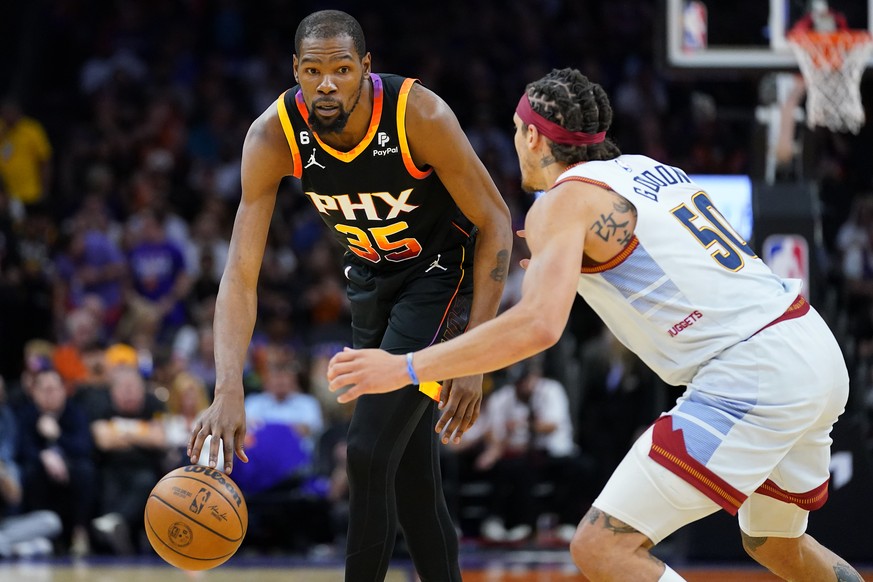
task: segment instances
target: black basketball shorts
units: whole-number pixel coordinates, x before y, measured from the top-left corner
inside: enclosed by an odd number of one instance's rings
[[[392,353],[403,353],[420,349],[463,333],[468,323],[473,289],[473,241],[424,259],[416,259],[410,266],[386,272],[378,272],[358,258],[347,254],[344,267],[347,283],[347,294],[351,304],[353,343],[354,348],[381,348]]]

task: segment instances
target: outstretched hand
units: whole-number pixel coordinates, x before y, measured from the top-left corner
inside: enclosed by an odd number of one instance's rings
[[[345,389],[336,399],[341,403],[348,403],[365,394],[374,394],[390,392],[410,384],[406,369],[405,355],[394,355],[379,349],[366,349],[356,350],[344,347],[344,350],[334,355],[329,362],[327,375],[330,391],[335,392]]]
[[[404,355],[394,355],[379,349],[365,349],[357,350],[347,348],[331,357],[327,375],[330,392],[342,391],[336,399],[341,403],[348,403],[365,394],[387,393],[408,386],[410,382]],[[481,386],[482,376],[472,376],[443,382],[439,407],[443,412],[435,428],[436,432],[443,433],[442,442],[447,444],[452,436],[455,443],[459,443],[464,432],[474,424],[479,415],[482,397]]]

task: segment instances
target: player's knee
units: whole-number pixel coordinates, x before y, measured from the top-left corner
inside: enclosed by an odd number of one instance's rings
[[[372,447],[363,442],[350,440],[347,444],[346,453],[347,470],[350,475],[365,473],[371,468],[373,468],[376,461],[376,456]]]
[[[346,453],[347,470],[350,475],[363,475],[386,474],[392,461],[391,456],[392,451],[391,447],[379,446],[375,446],[366,439],[350,439],[347,444]]]
[[[604,541],[595,527],[588,523],[584,522],[578,526],[570,544],[570,553],[575,564],[586,577],[592,580],[600,579],[599,573],[603,570],[611,549]]]

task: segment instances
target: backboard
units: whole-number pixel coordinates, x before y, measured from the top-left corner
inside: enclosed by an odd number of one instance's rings
[[[697,69],[755,69],[764,70],[797,68],[797,61],[786,41],[786,32],[808,13],[809,0],[661,0],[664,8],[667,65],[674,68]],[[873,0],[828,0],[830,10],[843,14],[849,28],[873,31]],[[867,67],[873,67],[872,57]]]

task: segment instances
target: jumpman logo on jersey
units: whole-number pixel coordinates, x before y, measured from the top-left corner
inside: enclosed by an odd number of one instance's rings
[[[428,272],[435,268],[442,269],[440,270],[447,271],[447,269],[438,263],[441,257],[441,254],[438,254],[436,259],[432,262],[426,270],[425,272]]]
[[[317,149],[313,148],[312,153],[307,163],[304,167],[304,169],[308,168],[313,165],[319,166],[320,168],[325,169],[325,166],[321,164],[315,159],[316,150]]]

